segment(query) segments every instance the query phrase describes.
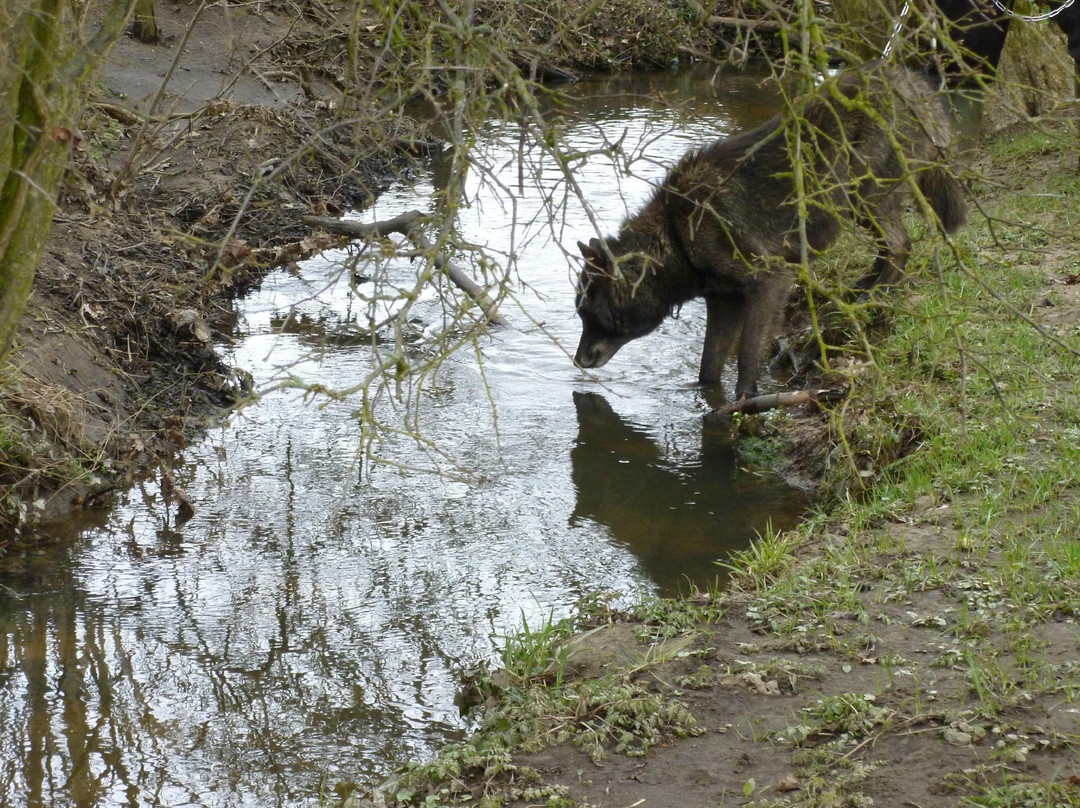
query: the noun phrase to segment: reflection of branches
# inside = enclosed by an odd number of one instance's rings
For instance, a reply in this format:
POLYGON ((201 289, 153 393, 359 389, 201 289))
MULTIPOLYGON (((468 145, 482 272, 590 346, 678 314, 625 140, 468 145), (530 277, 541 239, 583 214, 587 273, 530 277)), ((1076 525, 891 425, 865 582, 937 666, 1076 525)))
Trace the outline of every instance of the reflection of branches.
POLYGON ((423 255, 428 256, 437 270, 444 271, 449 279, 479 304, 488 320, 494 324, 505 326, 508 322, 498 313, 495 303, 490 299, 485 290, 469 277, 462 268, 447 258, 444 252, 437 250, 430 240, 424 235, 422 225, 425 219, 420 211, 411 211, 391 219, 373 223, 365 223, 315 216, 306 216, 301 219, 310 226, 323 228, 332 232, 360 238, 375 238, 388 233, 398 233, 407 237, 423 255))
MULTIPOLYGON (((163 723, 158 721, 132 663, 132 654, 126 650, 122 620, 109 618, 96 606, 87 602, 69 577, 46 587, 49 595, 29 597, 26 609, 11 626, 4 622, 2 638, 11 630, 20 651, 13 657, 20 661, 25 714, 8 705, 0 724, 6 733, 0 737, 0 757, 11 762, 0 775, 0 794, 21 794, 29 805, 47 805, 70 800, 75 804, 97 805, 105 793, 160 793, 169 788, 175 801, 181 788, 193 803, 196 796, 161 770, 153 772, 158 777, 151 782, 141 764, 162 752, 163 723), (130 765, 134 749, 140 757, 133 772, 130 765), (118 660, 118 670, 109 664, 112 659, 118 660)), ((7 691, 21 696, 19 687, 7 691)))

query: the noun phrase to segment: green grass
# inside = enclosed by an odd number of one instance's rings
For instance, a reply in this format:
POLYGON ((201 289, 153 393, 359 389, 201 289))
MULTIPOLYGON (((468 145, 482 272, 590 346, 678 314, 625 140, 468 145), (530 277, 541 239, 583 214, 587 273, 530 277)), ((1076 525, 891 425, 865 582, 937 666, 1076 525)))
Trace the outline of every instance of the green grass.
POLYGON ((1067 144, 1068 135, 1053 130, 1043 129, 1031 129, 1020 132, 1006 134, 993 140, 991 144, 990 152, 995 161, 1021 160, 1055 151, 1067 144))
POLYGON ((964 801, 963 805, 987 808, 1074 808, 1080 805, 1080 792, 1074 784, 1066 782, 1058 783, 1037 783, 1015 782, 984 790, 982 794, 964 801))
POLYGON ((560 644, 573 634, 575 623, 569 620, 555 620, 552 613, 536 627, 530 627, 523 613, 522 628, 517 632, 504 637, 502 656, 503 669, 510 681, 520 684, 527 683, 534 678, 549 674, 559 677, 565 660, 560 644))
POLYGON ((763 533, 758 535, 747 550, 734 551, 723 561, 717 561, 717 565, 729 572, 732 585, 758 589, 778 579, 786 568, 791 564, 797 544, 793 534, 774 531, 770 522, 763 533))
MULTIPOLYGON (((547 788, 533 774, 512 763, 511 750, 537 751, 550 744, 567 743, 580 747, 597 763, 610 754, 641 756, 666 739, 701 734, 695 719, 679 699, 649 689, 634 681, 636 675, 671 658, 678 650, 664 651, 662 631, 655 647, 646 638, 639 661, 628 669, 616 668, 608 675, 583 679, 564 676, 573 652, 567 641, 582 625, 570 620, 555 620, 551 614, 534 627, 524 622, 521 630, 503 638, 502 670, 483 673, 473 683, 483 697, 496 698, 497 706, 484 712, 483 725, 471 741, 446 747, 433 762, 411 765, 395 779, 393 795, 399 805, 444 805, 460 801, 453 784, 468 780, 480 794, 478 805, 501 806, 502 795, 553 806, 571 806, 562 789, 547 788)), ((668 615, 679 624, 690 625, 680 601, 653 601, 644 603, 643 625, 658 624, 668 615)), ((605 629, 605 625, 591 627, 593 632, 605 629)), ((696 624, 703 613, 694 610, 696 624)))

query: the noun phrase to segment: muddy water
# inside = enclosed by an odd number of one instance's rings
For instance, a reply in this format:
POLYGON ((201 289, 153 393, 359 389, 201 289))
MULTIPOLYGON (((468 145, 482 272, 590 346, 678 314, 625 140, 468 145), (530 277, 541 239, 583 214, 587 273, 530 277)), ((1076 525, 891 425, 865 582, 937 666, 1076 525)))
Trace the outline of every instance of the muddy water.
MULTIPOLYGON (((404 758, 421 757, 467 730, 453 702, 461 666, 494 656, 501 634, 570 611, 578 597, 600 589, 635 596, 709 585, 719 574, 713 560, 747 544, 757 529, 793 524, 806 501, 781 483, 740 472, 724 434, 702 433, 701 416, 709 404, 693 383, 703 325, 702 311, 692 305, 653 336, 632 344, 596 376, 585 377, 568 360, 578 334, 566 246, 591 235, 582 207, 571 198, 556 214, 542 203, 561 194, 557 171, 537 174, 539 154, 519 154, 516 130, 493 125, 484 130, 482 161, 496 171, 485 183, 476 171, 459 234, 471 242, 518 256, 515 296, 529 316, 509 302, 503 308, 514 325, 451 357, 427 380, 417 419, 426 443, 386 433, 375 444, 380 464, 362 453, 358 397, 334 400, 284 388, 270 393, 188 450, 177 476, 198 507, 195 516, 180 526, 156 479, 143 482, 63 549, 13 559, 0 572, 0 805, 285 806, 314 804, 319 790, 343 781, 372 782, 404 758)), ((599 219, 611 230, 688 144, 757 124, 774 106, 753 77, 682 74, 582 83, 565 131, 569 146, 584 151, 623 136, 634 176, 594 157, 575 171, 599 219)), ((235 344, 221 348, 231 363, 250 371, 263 389, 288 377, 339 389, 368 374, 373 363, 360 303, 336 258, 273 275, 243 303, 235 344)), ((438 168, 385 195, 368 218, 428 205, 440 174, 438 168)), ((422 299, 416 305, 417 346, 441 324, 439 301, 422 299)), ((405 282, 414 270, 405 262, 385 268, 405 282)))

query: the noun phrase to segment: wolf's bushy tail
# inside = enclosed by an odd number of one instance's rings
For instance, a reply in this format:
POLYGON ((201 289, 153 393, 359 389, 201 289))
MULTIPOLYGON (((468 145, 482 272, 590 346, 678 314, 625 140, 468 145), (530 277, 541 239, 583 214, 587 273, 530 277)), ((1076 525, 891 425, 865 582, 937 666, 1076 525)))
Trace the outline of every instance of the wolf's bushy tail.
POLYGON ((917 186, 929 202, 946 233, 952 233, 967 222, 967 206, 961 184, 954 176, 941 165, 934 165, 917 172, 916 177, 917 186))

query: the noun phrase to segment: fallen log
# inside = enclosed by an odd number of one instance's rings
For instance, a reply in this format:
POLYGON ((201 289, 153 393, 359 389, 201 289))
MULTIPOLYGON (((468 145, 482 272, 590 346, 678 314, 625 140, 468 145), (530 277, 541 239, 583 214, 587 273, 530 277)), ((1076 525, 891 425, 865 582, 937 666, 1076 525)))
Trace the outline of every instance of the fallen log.
POLYGON ((706 25, 711 29, 724 28, 738 28, 770 33, 776 33, 782 30, 782 24, 776 20, 760 19, 751 19, 714 15, 707 18, 706 25))
POLYGON ((742 399, 711 411, 703 417, 707 424, 720 424, 728 422, 734 414, 755 414, 783 407, 795 407, 807 404, 834 403, 843 400, 848 394, 848 389, 811 389, 799 391, 769 394, 742 399))
POLYGON ((368 223, 312 215, 302 216, 302 221, 309 226, 356 238, 372 238, 394 233, 405 236, 418 250, 433 255, 432 261, 435 267, 446 274, 450 281, 471 297, 481 308, 489 323, 501 326, 509 325, 483 287, 478 284, 459 266, 447 258, 443 252, 437 250, 423 232, 425 217, 420 211, 412 210, 388 220, 368 223))

